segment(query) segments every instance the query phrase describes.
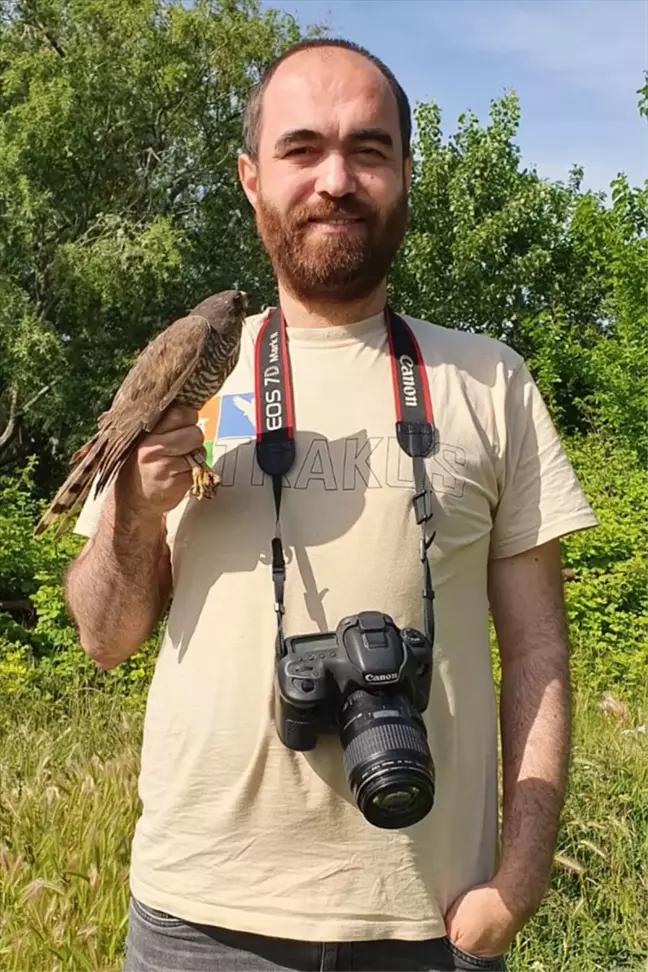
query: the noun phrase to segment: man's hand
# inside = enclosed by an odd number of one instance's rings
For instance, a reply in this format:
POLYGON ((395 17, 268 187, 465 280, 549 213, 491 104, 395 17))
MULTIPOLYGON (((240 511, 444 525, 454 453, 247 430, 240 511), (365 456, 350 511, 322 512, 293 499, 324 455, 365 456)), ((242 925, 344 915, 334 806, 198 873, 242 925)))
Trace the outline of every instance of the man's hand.
POLYGON ((192 484, 192 470, 185 456, 191 452, 204 452, 204 435, 197 424, 198 414, 195 410, 185 406, 175 406, 168 411, 152 433, 143 439, 118 476, 116 484, 116 499, 119 507, 126 502, 130 512, 137 516, 158 517, 168 512, 178 505, 192 484))
POLYGON ((451 941, 461 949, 482 958, 495 958, 505 953, 524 923, 524 917, 513 915, 497 887, 496 880, 473 888, 459 897, 450 908, 445 918, 447 935, 451 941))

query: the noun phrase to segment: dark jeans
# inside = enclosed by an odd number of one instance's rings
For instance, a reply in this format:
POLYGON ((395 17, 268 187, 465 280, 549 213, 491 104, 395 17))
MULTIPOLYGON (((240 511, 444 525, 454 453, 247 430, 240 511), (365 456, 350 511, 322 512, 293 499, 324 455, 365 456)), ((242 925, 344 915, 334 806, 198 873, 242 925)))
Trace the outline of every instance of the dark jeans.
POLYGON ((505 969, 504 958, 484 959, 471 955, 459 949, 445 937, 420 941, 379 941, 316 943, 268 937, 204 925, 192 924, 153 909, 131 897, 126 959, 123 972, 257 972, 261 970, 303 970, 307 972, 321 972, 325 970, 362 970, 366 972, 397 972, 401 970, 423 970, 427 972, 449 972, 453 970, 468 970, 472 972, 488 972, 505 969))

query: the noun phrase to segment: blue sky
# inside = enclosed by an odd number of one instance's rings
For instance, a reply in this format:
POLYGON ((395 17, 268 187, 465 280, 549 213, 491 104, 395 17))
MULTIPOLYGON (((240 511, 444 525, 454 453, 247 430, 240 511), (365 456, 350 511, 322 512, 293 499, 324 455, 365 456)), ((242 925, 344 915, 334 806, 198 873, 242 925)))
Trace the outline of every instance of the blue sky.
POLYGON ((441 108, 443 134, 455 132, 458 114, 471 109, 486 123, 490 101, 513 88, 520 99, 521 120, 517 139, 524 165, 536 165, 540 176, 565 180, 573 163, 584 166, 584 188, 605 190, 619 171, 624 171, 636 186, 648 177, 648 142, 646 121, 638 115, 636 90, 643 84, 643 71, 648 65, 648 2, 644 0, 273 0, 263 0, 263 6, 278 8, 294 15, 300 24, 327 23, 331 35, 342 36, 362 44, 390 65, 413 102, 435 100, 441 108))

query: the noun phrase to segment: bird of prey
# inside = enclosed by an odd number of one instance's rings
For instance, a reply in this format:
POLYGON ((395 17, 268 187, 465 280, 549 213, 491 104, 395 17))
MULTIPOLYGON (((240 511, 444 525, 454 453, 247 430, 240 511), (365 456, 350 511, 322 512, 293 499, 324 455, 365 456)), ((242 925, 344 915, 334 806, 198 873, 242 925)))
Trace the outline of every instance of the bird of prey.
MULTIPOLYGON (((35 528, 35 535, 41 534, 56 520, 61 519, 53 536, 61 535, 69 519, 86 499, 95 480, 95 497, 119 471, 143 437, 153 430, 169 407, 176 404, 189 406, 199 411, 219 390, 237 363, 240 351, 242 329, 247 307, 247 297, 243 291, 231 290, 217 293, 205 299, 186 316, 177 320, 160 333, 139 355, 118 390, 109 409, 99 416, 97 432, 72 455, 69 474, 35 528)), ((201 451, 185 456, 192 469, 192 494, 200 499, 211 494, 221 479, 207 464, 201 451)))

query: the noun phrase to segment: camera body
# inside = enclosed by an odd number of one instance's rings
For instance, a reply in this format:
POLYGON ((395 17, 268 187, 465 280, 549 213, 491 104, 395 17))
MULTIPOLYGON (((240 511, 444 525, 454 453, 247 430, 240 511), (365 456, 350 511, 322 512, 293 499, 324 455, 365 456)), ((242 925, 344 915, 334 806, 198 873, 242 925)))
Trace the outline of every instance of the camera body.
POLYGON ((335 632, 285 637, 286 653, 276 662, 275 719, 280 740, 293 751, 313 751, 321 734, 335 734, 340 736, 347 779, 356 803, 368 822, 382 828, 408 827, 426 815, 433 805, 435 774, 422 715, 428 705, 432 674, 432 646, 424 634, 411 627, 400 629, 389 615, 374 611, 364 611, 341 620, 335 632))
POLYGON ((286 747, 295 750, 307 751, 315 748, 319 734, 339 733, 341 712, 347 699, 357 690, 379 695, 403 695, 419 713, 425 711, 428 703, 432 672, 432 648, 424 634, 413 628, 399 629, 391 617, 381 612, 365 611, 341 620, 334 632, 290 636, 285 638, 287 653, 278 661, 276 669, 279 704, 277 724, 279 736, 286 747))

